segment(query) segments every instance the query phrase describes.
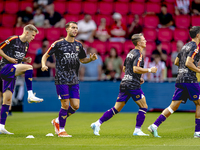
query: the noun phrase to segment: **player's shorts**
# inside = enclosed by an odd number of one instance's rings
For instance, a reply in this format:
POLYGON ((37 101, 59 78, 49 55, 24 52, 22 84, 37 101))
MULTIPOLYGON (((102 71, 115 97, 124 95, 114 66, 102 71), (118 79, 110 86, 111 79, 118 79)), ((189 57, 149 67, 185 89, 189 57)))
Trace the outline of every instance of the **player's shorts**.
POLYGON ((0 92, 2 92, 3 82, 1 78, 0 79, 0 92))
POLYGON ((200 88, 199 83, 176 83, 175 86, 175 90, 172 100, 176 101, 177 100, 183 100, 182 104, 183 103, 186 103, 187 99, 191 99, 189 100, 194 101, 200 99, 200 88))
POLYGON ((7 90, 9 90, 13 93, 15 85, 16 78, 15 76, 15 72, 16 68, 13 66, 17 64, 6 64, 2 69, 0 72, 0 75, 2 79, 3 83, 2 91, 3 93, 7 90))
POLYGON ((125 89, 125 90, 120 89, 120 90, 119 94, 117 98, 117 102, 125 102, 126 103, 129 99, 131 96, 133 100, 136 101, 137 101, 143 98, 144 96, 144 94, 142 90, 140 89, 142 88, 134 90, 129 89, 125 89))
POLYGON ((79 84, 74 84, 76 85, 56 85, 56 89, 57 93, 59 99, 67 99, 71 98, 80 99, 79 88, 79 84))

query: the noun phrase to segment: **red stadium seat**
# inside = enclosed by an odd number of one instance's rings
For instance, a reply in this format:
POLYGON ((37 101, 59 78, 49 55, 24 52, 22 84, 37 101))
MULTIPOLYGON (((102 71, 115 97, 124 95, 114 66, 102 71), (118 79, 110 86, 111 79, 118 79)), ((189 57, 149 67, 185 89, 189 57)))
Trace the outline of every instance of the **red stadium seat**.
POLYGON ((35 40, 42 41, 45 37, 45 29, 43 28, 37 28, 39 32, 39 34, 36 34, 35 39, 35 40))
POLYGON ((33 40, 29 45, 29 47, 28 52, 32 54, 36 54, 36 50, 42 46, 42 42, 41 41, 37 41, 33 40))
POLYGON ((13 14, 3 14, 2 17, 2 26, 8 27, 12 27, 16 24, 17 16, 13 14))
POLYGON ((157 28, 157 26, 159 22, 159 20, 157 16, 155 15, 146 15, 144 18, 144 26, 148 28, 157 28))
POLYGON ((154 49, 155 50, 156 49, 156 45, 155 42, 147 41, 146 46, 146 56, 151 56, 151 55, 154 49))
POLYGON ((110 15, 102 15, 100 14, 96 16, 96 24, 99 25, 101 20, 101 18, 105 18, 106 20, 106 25, 109 26, 111 25, 111 20, 112 20, 110 15))
POLYGON ((86 15, 87 14, 93 15, 97 13, 97 3, 95 2, 89 2, 85 1, 86 2, 83 2, 82 8, 83 6, 83 11, 86 15))
POLYGON ((53 2, 54 6, 54 10, 58 12, 62 15, 66 12, 66 6, 64 2, 60 2, 57 1, 53 2))
POLYGON ((4 8, 4 2, 2 0, 0 3, 0 13, 3 12, 4 8))
POLYGON ((115 2, 114 5, 114 11, 120 13, 122 15, 127 15, 129 12, 129 3, 123 2, 115 2))
POLYGON ((150 28, 144 28, 143 31, 144 36, 147 41, 155 41, 157 38, 157 33, 156 29, 150 28))
POLYGON ((190 24, 190 16, 188 15, 177 15, 179 16, 175 16, 175 24, 177 28, 189 28, 190 24))
POLYGON ((33 8, 33 3, 30 1, 20 1, 19 8, 20 11, 23 11, 27 8, 25 7, 29 7, 33 8))
POLYGON ((67 2, 67 12, 70 14, 80 14, 82 11, 82 5, 81 7, 82 3, 80 2, 71 1, 67 2))
POLYGON ((171 41, 172 52, 178 51, 177 50, 177 41, 173 41, 172 43, 171 41))
POLYGON ((200 16, 192 16, 191 21, 192 26, 199 26, 200 24, 200 16))
POLYGON ((171 41, 173 36, 173 33, 171 29, 167 28, 160 28, 158 32, 158 39, 161 41, 171 41))
POLYGON ((161 9, 161 5, 162 4, 158 3, 147 2, 146 5, 146 11, 149 12, 160 13, 161 9))
POLYGON ((97 51, 100 55, 104 55, 106 53, 107 49, 107 43, 105 42, 103 42, 96 40, 90 45, 93 47, 97 49, 97 51))
POLYGON ((140 2, 144 3, 146 0, 133 0, 136 2, 140 2))
POLYGON ((19 10, 19 2, 17 1, 5 1, 5 7, 4 8, 6 13, 12 14, 16 14, 19 10))
POLYGON ((168 55, 171 54, 171 43, 169 42, 162 42, 162 49, 166 50, 168 55))
POLYGON ((108 42, 108 52, 110 52, 110 49, 114 47, 116 50, 119 56, 121 54, 123 49, 122 48, 123 44, 122 46, 122 43, 118 42, 108 42))
POLYGON ((174 40, 176 41, 180 40, 184 42, 186 42, 189 38, 189 33, 188 29, 184 29, 176 28, 174 32, 174 40))
POLYGON ((60 28, 50 28, 46 29, 46 38, 49 40, 55 41, 60 39, 60 34, 61 36, 60 32, 60 28))
POLYGON ((174 4, 172 3, 165 3, 167 6, 167 12, 172 14, 173 15, 175 11, 174 4))
POLYGON ((14 34, 17 35, 21 35, 23 32, 23 28, 21 27, 16 27, 14 30, 14 34))
POLYGON ((135 48, 135 47, 132 42, 131 40, 127 40, 126 42, 125 40, 124 47, 124 55, 127 55, 131 50, 135 48))
POLYGON ((64 17, 66 21, 66 23, 70 21, 75 21, 76 23, 79 19, 79 15, 71 14, 67 14, 65 15, 64 16, 64 17))
POLYGON ((0 34, 1 32, 0 37, 1 40, 5 40, 9 37, 13 35, 13 28, 5 27, 0 27, 0 34))
POLYGON ((176 0, 165 0, 165 2, 174 3, 175 3, 176 0))
POLYGON ((109 2, 99 2, 99 12, 100 14, 109 15, 113 13, 113 3, 109 2))
POLYGON ((101 1, 110 2, 114 2, 114 0, 103 0, 101 1))
POLYGON ((144 13, 145 9, 144 3, 140 2, 132 2, 130 5, 130 12, 131 14, 135 14, 142 15, 144 13))
POLYGON ((163 0, 149 0, 149 2, 161 2, 163 0))

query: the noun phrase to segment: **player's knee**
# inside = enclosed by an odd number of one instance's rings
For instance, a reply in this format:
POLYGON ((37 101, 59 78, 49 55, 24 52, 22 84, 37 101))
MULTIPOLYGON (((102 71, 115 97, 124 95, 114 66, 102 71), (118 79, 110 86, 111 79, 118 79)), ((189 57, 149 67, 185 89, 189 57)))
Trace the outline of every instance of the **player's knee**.
POLYGON ((32 65, 28 65, 27 68, 27 70, 33 70, 33 66, 32 65))
POLYGON ((77 110, 79 109, 79 105, 77 104, 78 105, 73 105, 73 107, 76 111, 77 110))

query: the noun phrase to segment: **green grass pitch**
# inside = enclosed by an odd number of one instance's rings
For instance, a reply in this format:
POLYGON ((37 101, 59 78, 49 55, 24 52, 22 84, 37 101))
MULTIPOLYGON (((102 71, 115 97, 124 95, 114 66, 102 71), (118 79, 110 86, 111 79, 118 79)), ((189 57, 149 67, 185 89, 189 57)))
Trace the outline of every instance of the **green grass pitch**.
MULTIPOLYGON (((148 137, 137 137, 132 135, 134 129, 136 117, 137 113, 120 113, 115 116, 110 120, 104 123, 101 127, 100 132, 101 136, 94 136, 91 127, 90 129, 90 124, 98 119, 104 113, 77 113, 71 116, 67 120, 66 127, 66 131, 74 137, 70 138, 58 138, 54 133, 54 129, 50 122, 54 118, 56 117, 58 113, 54 113, 13 113, 13 116, 8 116, 6 124, 6 129, 11 132, 16 133, 13 135, 0 135, 0 150, 4 150, 8 149, 15 150, 42 150, 46 149, 51 150, 57 149, 68 150, 72 149, 75 150, 114 150, 118 149, 123 150, 131 149, 136 150, 180 150, 195 150, 200 149, 200 139, 195 139, 193 138, 195 122, 195 118, 194 113, 175 113, 172 115, 159 127, 158 132, 162 138, 155 138, 151 135, 148 137), (36 138, 32 139, 25 139, 27 135, 32 135, 36 138), (45 135, 52 132, 55 136, 53 137, 46 137, 45 135)), ((146 113, 146 119, 142 127, 143 132, 148 133, 147 127, 152 123, 153 123, 160 113, 146 113)))

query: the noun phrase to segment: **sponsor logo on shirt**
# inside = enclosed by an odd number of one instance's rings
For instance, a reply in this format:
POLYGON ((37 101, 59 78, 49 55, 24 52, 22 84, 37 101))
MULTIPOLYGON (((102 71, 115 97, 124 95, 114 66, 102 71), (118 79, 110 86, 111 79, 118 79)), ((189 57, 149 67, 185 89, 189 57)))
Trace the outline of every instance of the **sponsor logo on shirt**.
POLYGON ((193 98, 197 98, 197 95, 193 95, 193 98))
POLYGON ((179 68, 178 73, 188 73, 188 69, 180 69, 179 68))
POLYGON ((121 80, 132 80, 132 76, 128 75, 124 75, 124 78, 121 80))
POLYGON ((127 57, 129 58, 133 58, 134 55, 132 54, 128 54, 127 57))
POLYGON ((76 51, 79 51, 79 46, 76 46, 76 51))

